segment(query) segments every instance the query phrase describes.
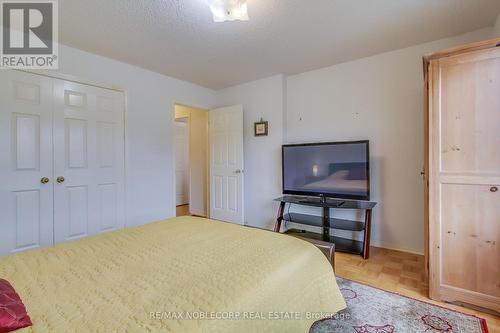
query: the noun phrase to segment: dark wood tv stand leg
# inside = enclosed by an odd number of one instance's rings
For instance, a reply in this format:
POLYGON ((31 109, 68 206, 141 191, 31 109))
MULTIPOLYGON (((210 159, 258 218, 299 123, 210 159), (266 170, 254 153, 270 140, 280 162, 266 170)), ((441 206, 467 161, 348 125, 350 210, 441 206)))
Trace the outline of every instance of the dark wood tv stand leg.
POLYGON ((364 260, 369 258, 370 244, 371 224, 371 216, 372 211, 371 209, 367 209, 366 211, 365 209, 365 224, 364 237, 363 248, 363 252, 362 256, 364 260))
POLYGON ((285 202, 281 201, 278 210, 278 214, 276 220, 274 230, 276 232, 280 232, 281 226, 281 224, 283 220, 284 210, 285 206, 285 202))

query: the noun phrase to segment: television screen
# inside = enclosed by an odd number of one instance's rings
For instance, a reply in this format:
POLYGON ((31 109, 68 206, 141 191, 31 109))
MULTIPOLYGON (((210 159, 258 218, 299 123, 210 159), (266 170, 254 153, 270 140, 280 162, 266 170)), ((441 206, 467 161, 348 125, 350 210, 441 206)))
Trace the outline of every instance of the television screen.
POLYGON ((283 145, 282 150, 283 194, 289 194, 321 196, 352 199, 369 200, 370 195, 369 172, 369 141, 364 141, 350 142, 323 143, 313 144, 283 145))

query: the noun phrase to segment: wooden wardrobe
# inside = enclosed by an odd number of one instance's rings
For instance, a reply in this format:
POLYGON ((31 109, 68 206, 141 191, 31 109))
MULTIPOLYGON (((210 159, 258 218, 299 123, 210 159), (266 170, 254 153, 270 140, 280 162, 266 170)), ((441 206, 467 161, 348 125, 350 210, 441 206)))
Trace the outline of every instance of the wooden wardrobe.
POLYGON ((425 121, 426 125, 425 142, 426 149, 424 174, 426 198, 426 256, 428 261, 430 298, 438 300, 484 308, 500 313, 500 38, 438 52, 424 57, 425 87, 425 121))

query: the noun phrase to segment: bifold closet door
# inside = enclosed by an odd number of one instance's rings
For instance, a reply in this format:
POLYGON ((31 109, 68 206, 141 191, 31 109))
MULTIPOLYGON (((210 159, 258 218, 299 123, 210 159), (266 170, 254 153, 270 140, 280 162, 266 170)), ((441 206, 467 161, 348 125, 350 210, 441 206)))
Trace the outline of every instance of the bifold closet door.
POLYGON ((122 93, 86 85, 55 79, 54 85, 54 219, 55 242, 58 243, 124 227, 124 122, 123 118, 124 104, 124 97, 122 93))
POLYGON ((44 77, 11 70, 0 70, 0 255, 6 255, 25 250, 53 244, 53 187, 52 166, 53 161, 52 150, 52 84, 51 79, 44 77))

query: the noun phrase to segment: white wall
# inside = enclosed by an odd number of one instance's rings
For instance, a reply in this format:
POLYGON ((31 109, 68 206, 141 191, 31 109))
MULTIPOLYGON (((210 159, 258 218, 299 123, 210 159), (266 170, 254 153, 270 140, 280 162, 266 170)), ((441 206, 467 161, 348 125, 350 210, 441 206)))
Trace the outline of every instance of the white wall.
POLYGON ((288 77, 287 82, 286 139, 288 143, 302 142, 333 141, 370 139, 371 158, 372 200, 379 202, 374 211, 372 237, 373 245, 422 253, 424 241, 423 236, 423 185, 420 173, 423 165, 423 91, 422 56, 433 51, 474 41, 492 38, 492 29, 486 29, 464 35, 411 47, 288 77))
POLYGON ((117 61, 61 45, 59 58, 60 72, 66 74, 101 83, 118 86, 125 89, 127 98, 126 130, 127 140, 127 226, 133 226, 175 216, 174 143, 174 104, 178 103, 205 108, 214 107, 216 95, 214 91, 186 82, 165 76, 117 61))
POLYGON ((281 146, 283 138, 283 89, 284 79, 282 75, 272 77, 228 88, 217 92, 217 103, 219 107, 239 104, 243 104, 244 114, 244 213, 245 224, 268 228, 272 227, 276 213, 276 205, 272 200, 281 194, 281 146), (254 137, 254 122, 258 122, 262 118, 269 123, 269 136, 254 137))
POLYGON ((500 37, 500 13, 497 17, 494 28, 494 37, 500 37))

